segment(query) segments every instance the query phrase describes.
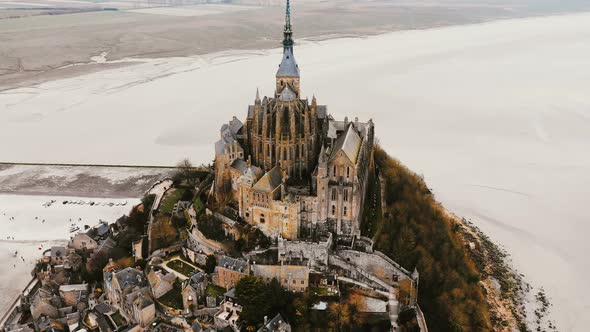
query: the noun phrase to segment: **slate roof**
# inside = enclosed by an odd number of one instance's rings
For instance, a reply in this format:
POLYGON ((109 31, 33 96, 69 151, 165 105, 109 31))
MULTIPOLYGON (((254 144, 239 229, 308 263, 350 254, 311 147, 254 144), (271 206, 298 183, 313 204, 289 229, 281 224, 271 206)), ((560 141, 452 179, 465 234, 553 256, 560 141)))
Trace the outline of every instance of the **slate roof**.
POLYGON ((278 70, 276 74, 277 77, 299 77, 300 75, 299 69, 297 64, 295 58, 290 49, 286 49, 283 54, 283 57, 278 70))
POLYGON ((281 170, 279 166, 276 166, 270 170, 260 178, 253 188, 259 191, 270 192, 274 191, 277 187, 281 185, 283 181, 283 175, 281 170))
POLYGON ((134 268, 129 267, 115 273, 115 278, 117 278, 119 285, 122 289, 129 287, 133 287, 141 284, 144 280, 142 272, 134 268))
POLYGON ((243 159, 239 158, 235 160, 232 162, 231 167, 237 170, 242 174, 245 174, 246 170, 247 172, 248 166, 247 164, 243 159))
POLYGON ((279 100, 284 101, 292 101, 296 100, 296 94, 291 88, 289 85, 286 85, 281 92, 279 96, 279 100))
POLYGON ((105 314, 113 311, 112 307, 107 303, 105 302, 101 302, 94 307, 94 310, 104 315, 105 314))
POLYGON ((248 266, 248 264, 246 261, 237 259, 227 256, 220 256, 219 259, 217 266, 232 270, 246 273, 245 272, 248 266))
POLYGON ((116 246, 116 242, 110 237, 108 237, 108 238, 101 242, 98 247, 96 251, 97 252, 99 252, 108 251, 112 249, 116 246))
MULTIPOLYGON (((224 149, 226 144, 232 144, 237 141, 233 136, 229 134, 229 126, 226 131, 227 133, 226 135, 222 135, 221 139, 216 142, 215 143, 215 151, 216 155, 224 154, 225 153, 225 149, 224 149)), ((237 150, 239 151, 243 151, 242 147, 238 142, 237 146, 237 150)), ((223 126, 227 126, 227 123, 226 125, 223 126)))
POLYGON ((100 224, 95 227, 97 232, 98 236, 103 236, 109 232, 109 227, 107 223, 103 222, 100 223, 100 224))
POLYGON ((51 247, 51 257, 65 257, 67 252, 66 253, 66 248, 61 246, 55 246, 51 247))
POLYGON ((150 296, 150 292, 149 287, 144 287, 142 288, 137 290, 131 293, 126 296, 126 300, 128 304, 132 304, 136 306, 140 309, 142 309, 154 303, 152 300, 150 296))
POLYGON ((318 105, 317 108, 317 117, 320 119, 324 119, 326 117, 327 113, 327 106, 325 105, 318 105))
POLYGON ((267 324, 261 327, 258 331, 259 332, 289 332, 291 331, 291 327, 284 319, 279 312, 274 318, 267 322, 267 324))
POLYGON ((234 135, 236 135, 243 126, 242 122, 236 117, 234 116, 232 120, 229 123, 229 128, 230 132, 234 135))
POLYGON ((247 118, 249 119, 253 119, 254 117, 254 105, 249 105, 248 108, 247 118))
POLYGON ((343 151, 348 158, 352 161, 352 163, 356 164, 361 144, 361 139, 351 123, 347 128, 345 132, 340 135, 336 141, 332 150, 330 160, 333 160, 339 151, 343 151))

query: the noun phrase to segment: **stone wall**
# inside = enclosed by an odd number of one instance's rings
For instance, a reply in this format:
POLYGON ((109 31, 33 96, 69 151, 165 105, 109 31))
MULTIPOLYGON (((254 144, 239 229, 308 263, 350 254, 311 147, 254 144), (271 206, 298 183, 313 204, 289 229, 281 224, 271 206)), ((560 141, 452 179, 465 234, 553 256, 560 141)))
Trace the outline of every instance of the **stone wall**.
POLYGON ((316 242, 289 241, 279 238, 278 243, 278 250, 279 260, 284 262, 297 261, 308 263, 310 267, 321 270, 327 268, 328 264, 329 252, 332 242, 332 237, 330 234, 329 238, 324 241, 316 242))
POLYGON ((397 265, 394 264, 377 253, 368 253, 352 250, 338 250, 337 255, 348 262, 373 275, 388 284, 393 286, 398 284, 398 281, 404 279, 409 279, 410 277, 406 270, 397 265))

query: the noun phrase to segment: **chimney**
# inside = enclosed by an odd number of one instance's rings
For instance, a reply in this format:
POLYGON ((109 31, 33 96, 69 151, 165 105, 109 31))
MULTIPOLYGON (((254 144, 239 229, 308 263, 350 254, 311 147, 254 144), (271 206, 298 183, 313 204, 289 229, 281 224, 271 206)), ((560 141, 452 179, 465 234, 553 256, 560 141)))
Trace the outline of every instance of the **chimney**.
POLYGON ((355 117, 355 124, 354 125, 357 130, 358 128, 358 117, 355 117))
POLYGON ((346 125, 348 125, 348 119, 347 115, 344 119, 345 126, 346 125))

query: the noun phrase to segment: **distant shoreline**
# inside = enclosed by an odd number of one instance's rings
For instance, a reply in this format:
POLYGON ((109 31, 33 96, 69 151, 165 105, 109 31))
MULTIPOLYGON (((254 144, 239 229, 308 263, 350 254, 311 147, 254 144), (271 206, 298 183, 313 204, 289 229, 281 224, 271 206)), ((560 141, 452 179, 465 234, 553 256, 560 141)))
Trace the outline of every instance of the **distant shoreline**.
MULTIPOLYGON (((6 57, 0 60, 0 92, 22 87, 32 87, 48 82, 130 65, 146 59, 160 59, 172 57, 196 57, 223 52, 241 52, 255 50, 271 50, 280 46, 279 40, 272 25, 257 25, 279 12, 279 5, 248 10, 247 14, 229 11, 211 15, 199 16, 201 22, 195 22, 194 17, 175 17, 182 22, 170 21, 173 16, 149 14, 137 14, 127 10, 86 12, 63 15, 40 15, 43 24, 28 17, 23 18, 23 26, 35 21, 39 26, 20 30, 18 18, 0 34, 0 40, 7 34, 13 34, 6 44, 0 47, 0 53, 6 48, 6 57), (17 39, 34 39, 37 44, 43 41, 37 31, 42 29, 64 35, 62 40, 46 40, 47 44, 55 43, 55 50, 41 58, 21 48, 17 39), (58 16, 67 21, 89 21, 76 25, 74 29, 64 29, 58 16), (99 23, 108 29, 103 35, 94 36, 93 26, 99 23), (78 39, 83 37, 89 41, 100 37, 101 43, 81 43, 78 39), (171 43, 151 43, 168 38, 172 35, 176 36, 171 43), (122 43, 118 36, 122 32, 131 36, 122 43), (102 62, 94 59, 101 53, 107 54, 102 62), (155 32, 145 33, 140 29, 149 27, 155 32), (222 21, 226 29, 216 29, 222 21), (168 25, 174 25, 174 30, 165 30, 168 25), (243 26, 251 26, 245 32, 243 26), (119 29, 119 21, 123 22, 119 29)), ((302 14, 296 25, 295 39, 303 44, 346 38, 363 38, 403 31, 423 30, 470 25, 509 20, 579 14, 590 10, 590 5, 579 4, 562 11, 523 4, 516 2, 505 7, 482 4, 478 6, 466 6, 462 4, 434 4, 430 6, 354 3, 337 4, 336 13, 325 2, 304 5, 297 9, 302 14), (313 20, 319 15, 326 18, 320 22, 313 20), (313 28, 306 26, 313 22, 313 28)), ((4 24, 0 19, 0 31, 4 24)))

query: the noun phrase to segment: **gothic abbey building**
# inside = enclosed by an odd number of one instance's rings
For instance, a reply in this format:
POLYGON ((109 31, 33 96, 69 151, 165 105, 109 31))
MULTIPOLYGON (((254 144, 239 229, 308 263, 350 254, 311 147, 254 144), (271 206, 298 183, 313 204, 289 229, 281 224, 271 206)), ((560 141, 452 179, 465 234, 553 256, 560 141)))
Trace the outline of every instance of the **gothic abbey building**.
POLYGON ((313 235, 333 233, 342 238, 351 238, 360 235, 360 225, 367 188, 369 170, 373 165, 374 126, 372 121, 359 122, 357 118, 352 121, 337 121, 328 113, 326 105, 318 105, 315 96, 310 101, 300 96, 300 72, 294 56, 289 4, 287 1, 287 11, 284 30, 283 57, 276 75, 276 89, 273 97, 260 98, 258 91, 253 105, 249 105, 245 123, 235 117, 220 129, 220 140, 215 143, 215 194, 218 201, 233 201, 238 208, 240 217, 247 222, 260 228, 266 235, 291 239, 306 238, 313 235))

